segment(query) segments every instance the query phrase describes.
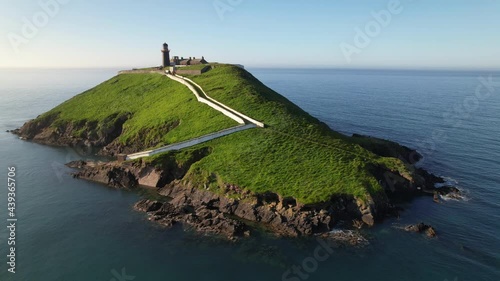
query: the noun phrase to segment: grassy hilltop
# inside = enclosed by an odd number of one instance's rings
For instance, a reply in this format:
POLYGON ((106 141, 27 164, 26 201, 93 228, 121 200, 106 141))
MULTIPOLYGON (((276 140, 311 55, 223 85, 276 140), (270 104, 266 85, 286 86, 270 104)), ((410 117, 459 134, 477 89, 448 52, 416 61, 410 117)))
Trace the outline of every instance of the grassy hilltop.
MULTIPOLYGON (((220 193, 228 183, 258 193, 269 191, 294 198, 303 203, 316 203, 326 201, 334 194, 347 194, 360 198, 384 196, 383 189, 375 175, 381 169, 390 170, 407 177, 412 173, 401 160, 391 157, 382 157, 360 146, 369 147, 366 142, 339 134, 260 82, 244 69, 228 65, 214 65, 213 69, 201 75, 190 77, 204 89, 207 94, 219 101, 245 114, 266 124, 266 128, 251 129, 210 141, 182 151, 170 152, 141 160, 159 167, 167 167, 173 163, 178 166, 192 159, 204 147, 205 155, 191 165, 183 180, 220 193)), ((71 128, 75 138, 89 138, 92 134, 99 135, 115 124, 116 119, 125 116, 122 129, 112 142, 125 146, 130 145, 143 149, 188 139, 236 125, 234 121, 198 101, 186 87, 159 74, 121 74, 63 103, 32 122, 39 125, 46 124, 55 131, 71 128)))
POLYGON ((205 105, 198 103, 193 95, 186 87, 163 76, 156 74, 121 74, 63 103, 42 115, 42 118, 58 115, 52 125, 56 126, 70 122, 80 129, 72 131, 76 137, 92 134, 91 129, 100 130, 110 127, 115 119, 125 115, 132 115, 123 126, 123 131, 118 140, 120 144, 127 145, 138 141, 146 144, 153 139, 157 139, 159 144, 174 143, 233 126, 237 125, 237 123, 205 105), (96 122, 98 126, 91 126, 96 122))

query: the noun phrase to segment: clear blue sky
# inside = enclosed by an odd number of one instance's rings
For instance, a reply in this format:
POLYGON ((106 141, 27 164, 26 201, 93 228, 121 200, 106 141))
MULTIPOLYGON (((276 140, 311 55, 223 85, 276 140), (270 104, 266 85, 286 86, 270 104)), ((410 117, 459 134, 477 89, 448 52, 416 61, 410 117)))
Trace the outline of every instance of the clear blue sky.
POLYGON ((135 67, 161 65, 161 46, 164 41, 168 42, 174 55, 204 57, 211 61, 238 63, 248 66, 279 67, 298 67, 409 68, 475 68, 500 69, 500 1, 492 0, 400 0, 402 11, 392 15, 391 21, 372 37, 370 44, 362 48, 347 61, 340 47, 343 42, 354 46, 355 28, 364 29, 369 22, 373 20, 372 11, 386 10, 390 0, 318 0, 314 1, 294 0, 120 0, 0 0, 0 67, 135 67), (59 6, 59 10, 49 16, 41 6, 39 2, 67 1, 59 6), (36 31, 23 35, 24 18, 33 23, 38 15, 38 26, 36 31), (217 12, 214 3, 221 9, 230 7, 230 10, 217 12), (44 27, 44 13, 48 22, 44 27))

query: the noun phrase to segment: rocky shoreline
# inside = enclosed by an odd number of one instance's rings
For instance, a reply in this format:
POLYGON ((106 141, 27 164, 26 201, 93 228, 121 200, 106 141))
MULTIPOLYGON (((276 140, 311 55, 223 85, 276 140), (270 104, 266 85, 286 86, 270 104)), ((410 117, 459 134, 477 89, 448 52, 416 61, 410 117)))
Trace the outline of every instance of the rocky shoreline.
MULTIPOLYGON (((142 186, 155 188, 162 199, 158 200, 145 199, 135 204, 134 208, 147 214, 148 219, 166 226, 180 224, 200 232, 218 235, 233 239, 250 235, 257 227, 280 236, 289 237, 320 235, 327 235, 340 226, 353 229, 371 226, 387 217, 397 217, 402 209, 396 206, 400 202, 410 200, 417 196, 428 195, 439 202, 439 195, 459 196, 461 191, 451 186, 436 187, 437 183, 444 184, 442 179, 412 165, 422 157, 416 151, 389 141, 355 135, 352 140, 359 141, 360 145, 378 155, 399 158, 412 168, 412 173, 408 175, 378 167, 373 167, 373 173, 385 190, 374 197, 357 198, 351 195, 339 194, 332 195, 330 200, 311 205, 304 205, 294 198, 284 197, 274 193, 255 194, 242 187, 227 183, 215 190, 194 184, 185 176, 191 165, 209 153, 202 148, 195 152, 190 160, 179 166, 174 162, 160 167, 154 166, 142 160, 127 162, 114 161, 108 162, 93 162, 77 161, 66 164, 70 167, 80 169, 72 175, 77 178, 99 182, 115 188, 138 188, 142 186)), ((95 124, 62 124, 58 127, 49 126, 55 117, 48 116, 30 121, 20 128, 11 132, 25 139, 48 145, 78 147, 97 148, 97 154, 111 156, 144 146, 151 146, 151 143, 126 148, 118 146, 117 137, 122 133, 122 124, 130 117, 127 114, 113 117, 113 126, 105 128, 100 127, 95 124), (86 133, 76 138, 74 130, 83 130, 86 133)), ((359 241, 348 235, 342 238, 347 241, 359 241)), ((342 236, 342 232, 337 232, 337 236, 342 236)))
MULTIPOLYGON (((158 194, 164 197, 163 201, 144 199, 135 204, 134 209, 148 213, 149 219, 166 226, 171 226, 178 223, 183 223, 201 232, 217 234, 232 238, 250 235, 250 227, 243 221, 258 223, 267 229, 278 235, 289 237, 305 236, 330 231, 334 222, 330 213, 344 213, 342 217, 350 217, 350 213, 360 209, 360 203, 346 198, 335 200, 337 205, 333 204, 326 206, 306 206, 298 204, 294 198, 283 198, 274 193, 254 194, 236 186, 228 185, 226 194, 218 194, 209 190, 192 186, 189 182, 183 182, 178 178, 161 187, 157 186, 167 172, 154 169, 146 165, 139 166, 123 162, 94 163, 94 162, 75 161, 68 164, 69 167, 81 169, 74 173, 74 177, 103 183, 116 188, 133 188, 141 186, 157 187, 158 194)), ((364 205, 365 213, 370 213, 369 208, 364 205)))
MULTIPOLYGON (((312 205, 303 205, 293 198, 284 198, 274 193, 256 194, 234 185, 227 185, 224 192, 215 192, 205 187, 195 186, 183 178, 185 171, 167 171, 152 167, 142 161, 130 162, 110 162, 102 163, 77 161, 66 164, 70 167, 80 169, 72 175, 77 178, 99 182, 115 188, 139 188, 143 186, 156 188, 157 192, 164 199, 144 199, 134 204, 134 209, 146 213, 148 219, 167 227, 179 224, 201 233, 217 235, 232 239, 252 235, 256 224, 263 230, 285 237, 294 237, 318 235, 328 235, 341 224, 350 228, 360 228, 364 226, 371 226, 387 217, 397 216, 402 209, 393 204, 390 195, 385 199, 374 200, 370 198, 365 200, 344 195, 332 196, 330 201, 312 205), (352 221, 353 227, 348 225, 352 221), (177 174, 176 178, 171 176, 177 174)), ((440 182, 440 178, 434 176, 422 170, 421 174, 422 186, 415 187, 415 183, 408 182, 404 185, 400 183, 391 186, 397 190, 388 191, 396 194, 401 193, 406 197, 409 192, 412 196, 454 193, 459 191, 453 187, 437 188, 432 187, 435 183, 425 183, 425 179, 440 182)), ((337 239, 349 241, 355 244, 363 239, 353 239, 352 234, 335 233, 337 239)))

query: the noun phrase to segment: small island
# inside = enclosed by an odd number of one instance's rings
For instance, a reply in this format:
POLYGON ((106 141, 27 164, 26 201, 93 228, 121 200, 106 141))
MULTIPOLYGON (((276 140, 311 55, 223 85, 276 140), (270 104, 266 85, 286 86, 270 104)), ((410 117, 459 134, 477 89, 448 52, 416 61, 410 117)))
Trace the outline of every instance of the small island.
POLYGON ((427 194, 435 201, 439 201, 439 195, 460 193, 452 186, 435 187, 437 183, 444 183, 443 179, 414 166, 422 156, 413 150, 393 142, 359 135, 347 136, 335 131, 262 83, 240 65, 208 63, 205 59, 170 57, 168 45, 164 44, 162 66, 158 67, 123 71, 111 79, 64 102, 12 132, 24 139, 48 145, 94 148, 96 154, 112 157, 117 160, 107 162, 78 161, 67 164, 80 170, 74 173, 74 177, 100 182, 116 188, 154 188, 157 195, 142 200, 133 207, 146 213, 150 220, 169 226, 179 223, 197 231, 234 238, 247 236, 260 227, 281 236, 292 237, 326 234, 336 227, 353 227, 371 226, 387 217, 396 216, 400 210, 397 203, 427 194))

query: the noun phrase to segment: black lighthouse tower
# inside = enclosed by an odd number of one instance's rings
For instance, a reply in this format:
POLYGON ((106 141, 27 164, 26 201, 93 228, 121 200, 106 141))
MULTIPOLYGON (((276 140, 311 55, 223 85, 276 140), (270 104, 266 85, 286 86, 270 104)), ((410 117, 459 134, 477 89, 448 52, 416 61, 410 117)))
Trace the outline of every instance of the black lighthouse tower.
POLYGON ((162 49, 163 57, 162 67, 166 67, 170 66, 170 50, 168 49, 168 45, 169 44, 165 43, 163 45, 163 51, 162 49))

